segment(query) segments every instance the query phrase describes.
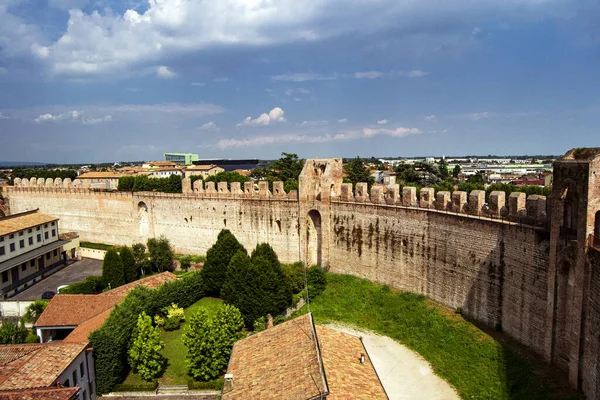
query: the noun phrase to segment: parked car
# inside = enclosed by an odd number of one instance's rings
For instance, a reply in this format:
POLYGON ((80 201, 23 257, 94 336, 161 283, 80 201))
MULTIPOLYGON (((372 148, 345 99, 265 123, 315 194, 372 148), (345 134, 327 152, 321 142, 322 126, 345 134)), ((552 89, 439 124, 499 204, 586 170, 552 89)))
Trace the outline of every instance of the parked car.
POLYGON ((41 295, 41 299, 45 300, 49 300, 53 298, 54 297, 56 293, 53 291, 46 291, 41 295))

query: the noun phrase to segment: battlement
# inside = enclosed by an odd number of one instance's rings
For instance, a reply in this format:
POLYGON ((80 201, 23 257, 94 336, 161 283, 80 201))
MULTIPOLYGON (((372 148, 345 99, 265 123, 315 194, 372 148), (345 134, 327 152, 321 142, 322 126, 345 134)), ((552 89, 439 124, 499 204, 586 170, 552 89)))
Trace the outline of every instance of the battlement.
POLYGON ((513 192, 506 199, 506 193, 502 191, 494 191, 490 193, 488 201, 483 190, 474 190, 469 193, 462 191, 440 191, 436 193, 433 188, 422 188, 418 197, 416 187, 406 186, 401 189, 397 184, 385 187, 377 185, 372 186, 369 194, 367 183, 357 183, 354 189, 352 183, 343 183, 341 187, 340 196, 331 199, 332 201, 362 203, 424 209, 441 212, 468 215, 508 221, 541 227, 545 227, 547 223, 547 202, 545 196, 535 195, 528 196, 521 192, 513 192))
MULTIPOLYGON (((184 178, 182 182, 182 193, 142 192, 134 192, 138 194, 152 195, 159 197, 186 197, 209 198, 243 198, 261 200, 285 200, 298 201, 298 192, 294 190, 286 193, 284 189, 284 183, 280 181, 273 182, 272 190, 270 190, 268 182, 258 182, 258 186, 251 182, 245 182, 243 188, 240 182, 218 182, 215 186, 215 182, 205 182, 198 180, 192 184, 190 178, 184 178)), ((13 187, 7 187, 7 191, 22 192, 94 194, 113 196, 131 196, 131 192, 126 192, 110 190, 101 190, 91 187, 90 182, 76 179, 72 181, 68 178, 64 180, 60 178, 52 179, 35 178, 25 179, 16 178, 13 187)))

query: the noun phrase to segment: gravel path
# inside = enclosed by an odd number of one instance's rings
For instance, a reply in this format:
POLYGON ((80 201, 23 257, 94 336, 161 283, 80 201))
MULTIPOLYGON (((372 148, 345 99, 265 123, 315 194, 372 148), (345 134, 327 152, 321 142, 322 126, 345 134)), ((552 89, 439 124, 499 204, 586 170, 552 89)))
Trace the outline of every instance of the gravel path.
POLYGON ((395 400, 460 400, 459 396, 449 384, 441 378, 434 374, 429 363, 416 353, 390 338, 367 330, 340 324, 327 324, 329 328, 356 336, 362 337, 363 343, 372 361, 374 367, 390 399, 395 400))

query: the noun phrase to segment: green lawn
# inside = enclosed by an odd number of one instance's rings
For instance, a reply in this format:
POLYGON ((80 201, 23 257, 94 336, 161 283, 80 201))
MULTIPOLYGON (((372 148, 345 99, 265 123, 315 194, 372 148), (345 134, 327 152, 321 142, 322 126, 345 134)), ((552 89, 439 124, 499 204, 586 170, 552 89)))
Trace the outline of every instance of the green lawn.
MULTIPOLYGON (((185 327, 192 314, 200 308, 205 308, 211 317, 221 305, 223 303, 221 299, 208 297, 202 299, 185 309, 186 322, 182 323, 180 329, 168 332, 161 329, 161 339, 165 344, 162 354, 168 359, 168 366, 166 370, 158 380, 160 384, 172 385, 177 384, 187 384, 189 379, 185 362, 185 358, 188 350, 181 340, 181 336, 184 332, 185 327)), ((124 383, 128 385, 137 385, 144 382, 137 374, 130 372, 124 383)))
MULTIPOLYGON (((350 276, 327 274, 327 288, 322 294, 311 302, 311 310, 317 323, 342 322, 373 330, 396 340, 417 352, 430 362, 437 374, 445 379, 456 388, 463 399, 476 400, 524 400, 583 399, 583 396, 568 389, 563 383, 548 376, 544 365, 526 359, 523 351, 516 351, 516 346, 498 342, 483 331, 450 310, 433 303, 422 296, 398 291, 350 276)), ((307 312, 305 307, 301 312, 307 312)))

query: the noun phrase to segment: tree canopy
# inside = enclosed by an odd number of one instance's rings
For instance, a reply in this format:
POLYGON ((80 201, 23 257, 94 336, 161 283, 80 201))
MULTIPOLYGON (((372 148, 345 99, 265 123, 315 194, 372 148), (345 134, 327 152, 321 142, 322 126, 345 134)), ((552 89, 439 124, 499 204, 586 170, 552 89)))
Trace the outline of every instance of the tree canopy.
POLYGON ((349 161, 344 167, 344 169, 347 175, 347 181, 355 185, 358 183, 362 183, 364 182, 369 184, 369 186, 374 183, 374 179, 371 175, 363 159, 357 156, 357 157, 349 161))
POLYGON ((218 296, 224 283, 226 278, 227 268, 234 255, 239 251, 246 253, 245 248, 240 244, 232 233, 228 230, 224 229, 218 235, 216 243, 207 251, 205 264, 201 272, 206 288, 207 294, 218 296))
POLYGON ((160 351, 164 348, 164 344, 160 339, 160 335, 158 327, 153 327, 151 318, 143 311, 138 317, 137 325, 134 334, 132 343, 128 352, 128 356, 129 363, 133 370, 139 374, 142 379, 149 381, 155 378, 164 370, 165 364, 165 360, 160 351))
POLYGON ((150 256, 150 265, 153 271, 157 272, 170 271, 173 267, 173 260, 174 254, 170 247, 170 244, 168 240, 165 236, 161 236, 158 238, 150 238, 147 242, 147 246, 150 256))
POLYGON ((102 277, 106 284, 106 285, 110 285, 111 288, 115 288, 122 285, 126 283, 124 271, 122 261, 118 253, 114 248, 107 249, 104 259, 102 269, 102 277))

